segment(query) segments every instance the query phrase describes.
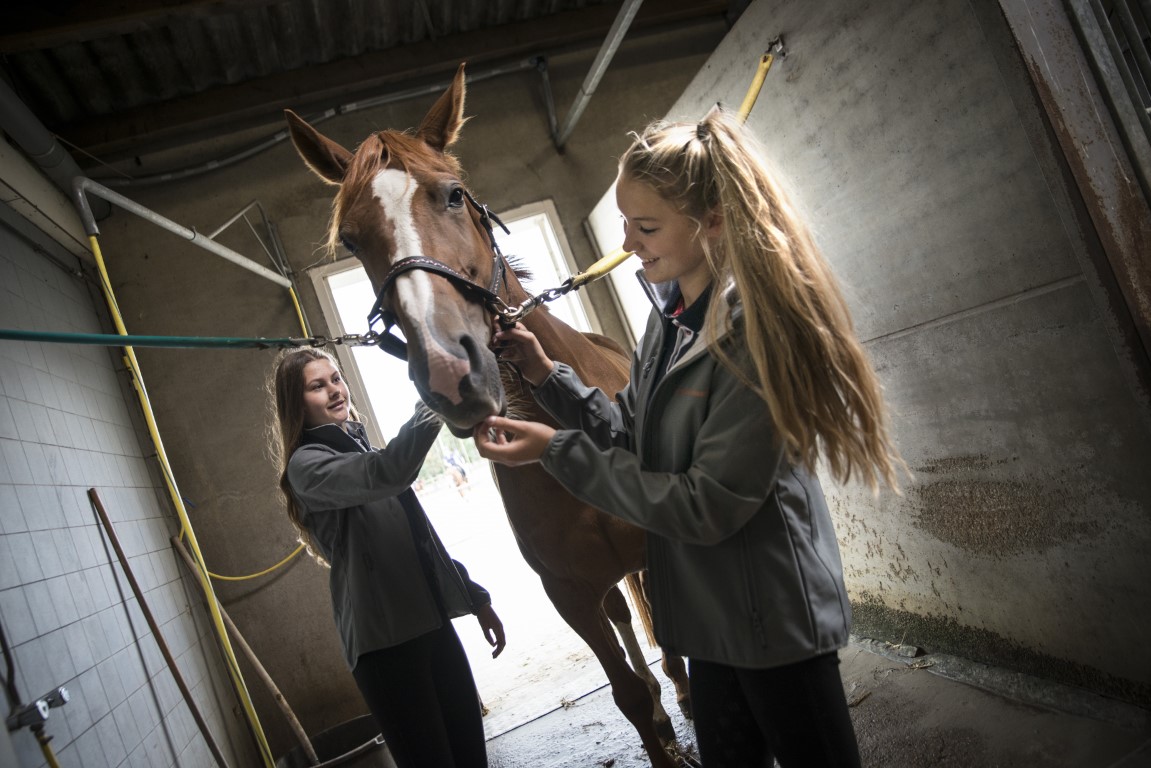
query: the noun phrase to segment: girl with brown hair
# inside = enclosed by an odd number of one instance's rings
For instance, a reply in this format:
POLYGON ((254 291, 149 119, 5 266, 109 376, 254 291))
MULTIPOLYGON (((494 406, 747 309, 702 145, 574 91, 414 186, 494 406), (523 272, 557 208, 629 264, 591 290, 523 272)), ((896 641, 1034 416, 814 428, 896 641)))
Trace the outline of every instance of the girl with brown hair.
POLYGON ((487 768, 486 746, 479 699, 467 657, 450 620, 469 613, 476 615, 495 658, 505 646, 504 630, 486 590, 471 581, 464 566, 450 558, 411 488, 443 423, 422 402, 385 449, 372 448, 351 404, 349 392, 334 358, 319 349, 286 351, 279 359, 273 377, 281 487, 291 521, 315 558, 328 567, 333 612, 348 666, 399 768, 487 768))

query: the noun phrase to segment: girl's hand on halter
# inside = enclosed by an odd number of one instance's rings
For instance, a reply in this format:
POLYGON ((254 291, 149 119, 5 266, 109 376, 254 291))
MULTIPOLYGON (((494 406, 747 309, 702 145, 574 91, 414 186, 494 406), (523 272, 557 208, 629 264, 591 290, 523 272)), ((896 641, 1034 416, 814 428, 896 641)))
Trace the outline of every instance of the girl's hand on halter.
POLYGON ((495 416, 491 416, 477 426, 474 433, 474 440, 480 455, 484 458, 509 466, 518 466, 538 461, 547 447, 556 430, 542 423, 514 420, 495 416))
POLYGON ((536 336, 520 322, 509 328, 505 329, 499 326, 497 321, 492 341, 492 346, 500 360, 514 364, 519 370, 522 377, 535 388, 545 380, 552 370, 553 362, 544 352, 536 336))

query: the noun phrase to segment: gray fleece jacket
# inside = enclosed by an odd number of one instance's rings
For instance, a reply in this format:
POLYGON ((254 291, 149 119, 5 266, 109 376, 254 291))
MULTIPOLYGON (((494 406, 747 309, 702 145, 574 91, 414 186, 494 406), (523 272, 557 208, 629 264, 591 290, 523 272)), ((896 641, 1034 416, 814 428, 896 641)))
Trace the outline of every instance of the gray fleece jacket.
POLYGON ((349 669, 354 669, 361 654, 397 645, 440 627, 444 620, 475 612, 491 600, 486 590, 471 581, 463 566, 450 558, 410 488, 443 422, 422 404, 385 449, 371 449, 361 424, 348 422, 350 433, 333 424, 305 430, 304 442, 290 457, 287 472, 292 491, 303 512, 302 518, 321 554, 331 565, 329 581, 333 612, 349 669))
POLYGON ((559 362, 533 395, 566 429, 556 432, 540 462, 576 497, 602 510, 646 529, 649 582, 655 635, 662 648, 674 654, 745 668, 767 668, 801 661, 843 647, 850 627, 850 609, 835 532, 817 477, 787 463, 764 403, 708 351, 707 338, 718 339, 738 354, 742 344, 738 303, 733 302, 728 328, 710 329, 660 378, 655 371, 666 334, 677 330, 660 309, 668 305, 658 289, 679 291, 675 285, 650 286, 641 278, 656 307, 634 359, 629 387, 614 400, 600 390, 584 386, 570 367, 559 362))

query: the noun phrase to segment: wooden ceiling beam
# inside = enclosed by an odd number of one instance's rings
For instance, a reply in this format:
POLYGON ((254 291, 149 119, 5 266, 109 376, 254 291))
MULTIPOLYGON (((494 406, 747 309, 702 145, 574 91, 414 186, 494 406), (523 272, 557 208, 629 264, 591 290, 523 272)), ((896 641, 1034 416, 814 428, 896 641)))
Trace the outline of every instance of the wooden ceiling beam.
POLYGON ((64 45, 135 33, 182 20, 228 14, 274 4, 279 0, 183 0, 179 3, 168 0, 86 0, 68 3, 66 11, 55 9, 52 3, 18 2, 5 10, 4 30, 0 37, 0 53, 17 53, 59 47, 64 45))
MULTIPOLYGON (((326 109, 369 95, 383 94, 437 78, 448 78, 462 60, 473 66, 513 60, 598 41, 607 35, 618 11, 614 5, 593 7, 385 50, 300 71, 286 72, 165 102, 55 128, 61 137, 94 157, 112 161, 178 145, 189 138, 277 122, 284 107, 300 111, 326 109)), ((630 29, 636 30, 723 16, 730 9, 728 0, 663 0, 642 6, 630 29)))

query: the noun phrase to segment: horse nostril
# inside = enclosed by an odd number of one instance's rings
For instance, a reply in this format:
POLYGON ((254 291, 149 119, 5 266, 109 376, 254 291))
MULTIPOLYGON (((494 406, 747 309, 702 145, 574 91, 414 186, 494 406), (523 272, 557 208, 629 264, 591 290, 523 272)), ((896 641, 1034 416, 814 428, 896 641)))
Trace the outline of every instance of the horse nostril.
POLYGON ((469 365, 472 372, 476 372, 483 369, 483 355, 488 352, 487 347, 479 344, 472 335, 468 334, 463 336, 460 340, 460 345, 466 353, 469 365))

